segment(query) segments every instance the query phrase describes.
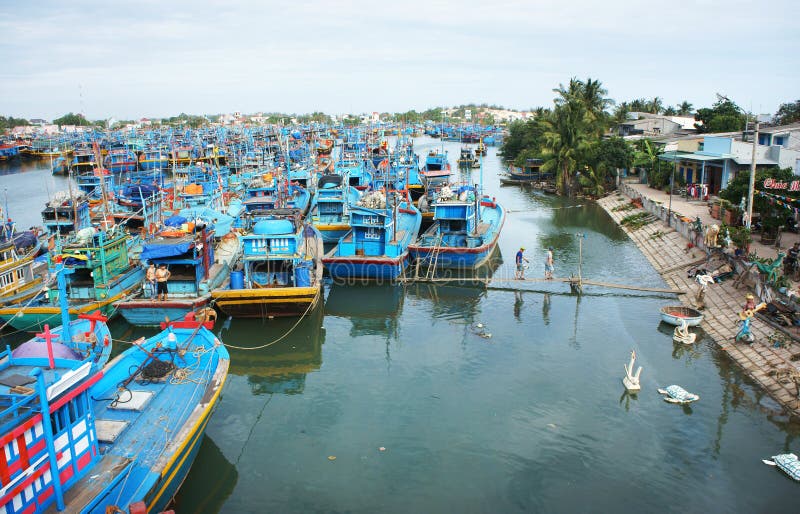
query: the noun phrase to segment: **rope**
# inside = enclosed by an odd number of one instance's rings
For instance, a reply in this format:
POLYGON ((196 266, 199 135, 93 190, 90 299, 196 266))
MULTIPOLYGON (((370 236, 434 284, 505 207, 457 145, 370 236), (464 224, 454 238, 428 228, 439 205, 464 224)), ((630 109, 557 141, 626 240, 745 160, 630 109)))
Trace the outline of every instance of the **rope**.
POLYGON ((223 343, 227 348, 231 348, 241 350, 258 350, 263 349, 278 343, 284 339, 296 329, 297 327, 303 320, 311 309, 313 307, 317 304, 318 297, 312 302, 311 302, 306 310, 292 327, 285 333, 278 338, 268 343, 255 347, 242 347, 223 343))

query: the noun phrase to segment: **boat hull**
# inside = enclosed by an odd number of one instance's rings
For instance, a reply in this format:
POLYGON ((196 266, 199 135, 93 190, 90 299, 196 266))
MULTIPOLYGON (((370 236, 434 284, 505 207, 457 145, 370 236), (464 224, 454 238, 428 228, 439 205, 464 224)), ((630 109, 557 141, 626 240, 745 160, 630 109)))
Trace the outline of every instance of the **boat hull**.
POLYGON ((329 274, 335 281, 358 280, 383 280, 394 281, 399 277, 408 264, 408 253, 406 252, 397 258, 383 257, 358 256, 340 257, 329 257, 323 258, 323 262, 329 274))
POLYGON ((321 289, 320 285, 310 287, 272 287, 252 289, 228 289, 216 290, 211 293, 218 309, 235 318, 255 318, 300 316, 307 312, 319 299, 321 289))
POLYGON ((496 211, 495 225, 487 233, 488 242, 474 247, 455 247, 441 246, 437 248, 431 246, 409 245, 409 253, 414 259, 429 263, 436 254, 436 267, 454 269, 473 269, 485 264, 492 254, 495 248, 505 220, 505 214, 501 207, 498 205, 493 207, 496 211))
MULTIPOLYGON (((10 326, 17 330, 32 332, 42 330, 45 324, 54 326, 61 323, 61 309, 54 305, 21 307, 18 305, 11 307, 0 308, 0 318, 8 321, 10 326)), ((114 304, 137 291, 144 276, 144 270, 136 268, 120 279, 114 293, 101 300, 90 301, 79 305, 70 306, 69 315, 71 320, 76 319, 79 314, 85 314, 98 310, 104 315, 109 316, 113 315, 115 311, 114 304)))
POLYGON ((129 323, 136 326, 158 326, 167 319, 172 320, 180 320, 189 313, 197 310, 208 305, 211 297, 208 293, 200 297, 181 299, 173 299, 162 301, 147 299, 137 299, 124 302, 117 305, 119 314, 129 323))

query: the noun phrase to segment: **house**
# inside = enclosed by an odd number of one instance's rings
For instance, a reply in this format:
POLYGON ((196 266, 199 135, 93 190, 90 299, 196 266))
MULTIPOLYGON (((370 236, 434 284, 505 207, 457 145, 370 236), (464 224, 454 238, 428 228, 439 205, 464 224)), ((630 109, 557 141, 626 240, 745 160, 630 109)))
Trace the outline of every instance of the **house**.
MULTIPOLYGON (((667 151, 660 155, 659 159, 675 163, 676 173, 689 184, 707 184, 709 194, 716 194, 722 189, 740 172, 749 172, 752 163, 753 147, 751 142, 743 141, 742 135, 737 133, 707 134, 701 138, 688 138, 679 140, 666 146, 667 151)), ((755 150, 756 167, 767 168, 773 167, 782 168, 792 168, 795 174, 800 174, 800 151, 779 145, 757 144, 755 150)), ((787 136, 786 141, 789 145, 791 141, 787 136)), ((785 134, 779 130, 776 134, 785 134)), ((759 137, 759 143, 763 138, 759 137)))
POLYGON ((44 126, 48 124, 47 120, 36 118, 28 120, 31 125, 36 126, 44 126))
POLYGON ((781 126, 763 127, 759 128, 759 144, 769 146, 780 146, 791 150, 800 151, 800 122, 781 126))
POLYGON ((654 117, 652 118, 644 118, 633 120, 627 120, 621 123, 617 127, 617 132, 620 137, 637 136, 655 136, 675 133, 681 128, 680 124, 667 119, 664 117, 654 117))

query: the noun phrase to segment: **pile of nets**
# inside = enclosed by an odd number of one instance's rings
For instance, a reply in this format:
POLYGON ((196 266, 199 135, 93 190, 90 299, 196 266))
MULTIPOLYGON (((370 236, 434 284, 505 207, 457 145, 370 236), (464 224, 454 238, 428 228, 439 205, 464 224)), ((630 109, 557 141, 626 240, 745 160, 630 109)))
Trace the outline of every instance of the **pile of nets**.
POLYGON ((386 197, 384 193, 380 191, 372 191, 362 196, 357 203, 358 206, 373 209, 384 209, 386 206, 386 197))
POLYGON ((72 192, 72 194, 68 191, 58 191, 54 193, 52 199, 46 204, 50 207, 58 207, 67 204, 72 197, 77 201, 83 200, 87 195, 82 191, 78 190, 72 192))

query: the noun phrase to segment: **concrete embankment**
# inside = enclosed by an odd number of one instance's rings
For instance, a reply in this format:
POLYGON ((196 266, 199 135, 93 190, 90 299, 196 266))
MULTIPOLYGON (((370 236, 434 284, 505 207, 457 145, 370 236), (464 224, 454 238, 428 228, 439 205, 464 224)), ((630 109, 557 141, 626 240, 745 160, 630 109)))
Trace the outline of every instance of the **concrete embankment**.
MULTIPOLYGON (((761 386, 792 415, 800 418, 800 402, 794 377, 800 377, 800 344, 790 341, 784 346, 776 348, 767 340, 776 330, 757 318, 752 319, 751 332, 756 336, 756 342, 750 345, 733 341, 738 330, 738 314, 742 309, 747 291, 744 287, 736 288, 733 279, 709 285, 705 297, 704 321, 701 326, 705 333, 743 369, 745 373, 761 386)), ((621 210, 632 200, 621 193, 613 193, 597 202, 620 225, 623 218, 638 213, 651 213, 655 220, 635 230, 624 229, 669 286, 688 292, 679 296, 680 301, 686 306, 694 307, 694 297, 699 285, 686 275, 689 268, 705 257, 705 251, 686 248, 693 235, 686 220, 682 221, 673 218, 672 228, 663 221, 667 217, 662 205, 650 203, 645 199, 643 208, 621 210)), ((631 192, 623 187, 622 191, 631 192)))

